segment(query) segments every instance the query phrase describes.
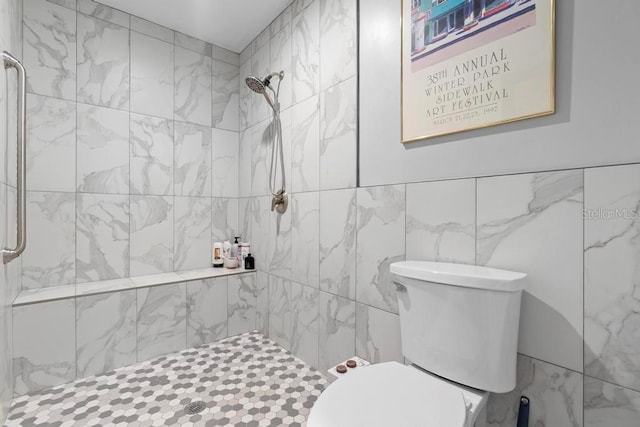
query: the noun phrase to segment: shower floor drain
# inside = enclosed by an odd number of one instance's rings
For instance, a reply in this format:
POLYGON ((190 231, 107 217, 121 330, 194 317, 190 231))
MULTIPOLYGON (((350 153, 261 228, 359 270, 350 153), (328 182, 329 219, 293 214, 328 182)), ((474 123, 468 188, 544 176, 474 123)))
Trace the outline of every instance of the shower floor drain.
POLYGON ((184 408, 185 413, 189 415, 193 415, 202 412, 206 407, 205 403, 201 401, 195 401, 186 405, 184 408))

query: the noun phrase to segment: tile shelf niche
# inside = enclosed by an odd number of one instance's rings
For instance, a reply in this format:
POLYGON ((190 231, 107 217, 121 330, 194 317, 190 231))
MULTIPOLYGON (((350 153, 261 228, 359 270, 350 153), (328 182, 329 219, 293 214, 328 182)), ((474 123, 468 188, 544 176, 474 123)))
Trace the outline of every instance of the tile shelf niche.
POLYGON ((255 274, 255 270, 216 268, 199 269, 124 278, 73 284, 35 289, 22 290, 13 302, 13 307, 58 300, 107 293, 139 288, 152 287, 196 280, 227 276, 243 274, 255 274))

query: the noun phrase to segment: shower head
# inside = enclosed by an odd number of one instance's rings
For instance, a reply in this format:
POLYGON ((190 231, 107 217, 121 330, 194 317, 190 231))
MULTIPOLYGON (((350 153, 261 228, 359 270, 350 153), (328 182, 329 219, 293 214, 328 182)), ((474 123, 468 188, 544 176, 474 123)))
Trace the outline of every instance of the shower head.
POLYGON ((277 109, 274 103, 267 93, 267 87, 274 94, 277 105, 277 94, 271 86, 270 84, 272 77, 278 76, 281 81, 284 77, 284 71, 270 73, 264 80, 262 80, 254 76, 250 76, 245 79, 246 85, 253 91, 264 96, 268 103, 275 112, 277 112, 277 109))
POLYGON ((263 81, 258 78, 254 76, 250 76, 245 79, 245 81, 246 85, 253 91, 259 94, 263 94, 266 90, 266 86, 268 86, 269 82, 268 80, 263 81))
POLYGON ((270 82, 273 77, 278 76, 281 81, 284 77, 284 71, 274 72, 270 74, 263 80, 259 79, 260 78, 254 76, 250 76, 245 79, 245 82, 250 89, 255 92, 261 94, 266 92, 266 88, 270 87, 270 82))

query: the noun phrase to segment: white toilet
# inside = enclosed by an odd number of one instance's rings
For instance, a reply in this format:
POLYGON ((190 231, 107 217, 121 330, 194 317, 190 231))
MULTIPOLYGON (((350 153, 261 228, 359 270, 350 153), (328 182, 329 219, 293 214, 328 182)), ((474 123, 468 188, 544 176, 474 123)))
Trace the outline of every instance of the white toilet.
POLYGON ((413 365, 408 366, 395 362, 381 363, 351 370, 332 384, 321 394, 310 413, 307 427, 484 427, 486 419, 485 408, 489 392, 504 393, 515 388, 516 358, 521 295, 526 283, 526 274, 469 265, 416 261, 393 263, 390 268, 397 289, 403 354, 413 365))

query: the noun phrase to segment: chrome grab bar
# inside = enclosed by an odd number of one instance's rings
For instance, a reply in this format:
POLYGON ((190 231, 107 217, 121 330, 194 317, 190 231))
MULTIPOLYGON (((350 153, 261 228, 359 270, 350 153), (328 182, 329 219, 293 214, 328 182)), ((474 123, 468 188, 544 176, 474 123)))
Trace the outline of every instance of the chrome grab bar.
POLYGON ((26 71, 21 62, 5 50, 2 54, 4 69, 15 68, 17 72, 18 94, 17 110, 18 114, 17 120, 18 124, 17 135, 17 230, 16 246, 15 249, 5 248, 2 251, 4 264, 8 263, 19 256, 24 252, 26 245, 26 134, 27 130, 26 121, 26 71))

